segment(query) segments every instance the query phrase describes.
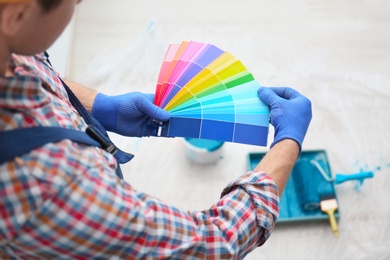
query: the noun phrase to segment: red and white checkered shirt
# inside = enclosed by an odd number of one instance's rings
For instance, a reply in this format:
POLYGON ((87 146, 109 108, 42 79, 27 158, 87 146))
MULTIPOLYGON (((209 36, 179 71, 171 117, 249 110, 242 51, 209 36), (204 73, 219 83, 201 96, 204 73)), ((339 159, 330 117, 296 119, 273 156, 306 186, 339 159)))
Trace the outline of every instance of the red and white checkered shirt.
MULTIPOLYGON (((116 162, 113 156, 101 149, 66 140, 55 143, 49 143, 0 166, 0 259, 159 259, 163 258, 176 259, 239 259, 265 242, 272 231, 279 212, 279 203, 277 188, 272 179, 264 173, 248 172, 229 184, 222 193, 221 199, 208 209, 201 211, 184 211, 137 190, 116 176, 115 171, 116 162)), ((86 124, 69 102, 67 95, 57 75, 47 62, 46 58, 43 54, 31 57, 13 55, 12 60, 15 70, 15 77, 0 77, 0 131, 37 126, 57 126, 81 130, 86 129, 86 124)))

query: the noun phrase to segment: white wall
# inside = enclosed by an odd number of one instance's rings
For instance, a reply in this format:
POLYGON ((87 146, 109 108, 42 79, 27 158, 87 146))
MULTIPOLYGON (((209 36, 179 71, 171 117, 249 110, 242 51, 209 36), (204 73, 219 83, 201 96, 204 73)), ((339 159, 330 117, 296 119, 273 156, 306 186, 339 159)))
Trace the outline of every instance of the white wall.
POLYGON ((60 75, 65 78, 69 76, 69 67, 71 59, 71 45, 73 37, 73 19, 72 22, 69 24, 60 37, 48 50, 49 56, 50 56, 50 60, 52 64, 60 75))

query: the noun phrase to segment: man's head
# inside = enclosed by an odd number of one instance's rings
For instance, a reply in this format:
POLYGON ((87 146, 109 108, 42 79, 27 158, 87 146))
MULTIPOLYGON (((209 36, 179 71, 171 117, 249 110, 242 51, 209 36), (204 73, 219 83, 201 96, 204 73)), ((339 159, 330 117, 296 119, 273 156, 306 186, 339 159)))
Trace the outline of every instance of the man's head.
POLYGON ((13 53, 25 55, 32 55, 48 49, 60 35, 66 27, 70 20, 73 14, 75 5, 82 0, 0 0, 0 44, 5 48, 8 53, 13 53))

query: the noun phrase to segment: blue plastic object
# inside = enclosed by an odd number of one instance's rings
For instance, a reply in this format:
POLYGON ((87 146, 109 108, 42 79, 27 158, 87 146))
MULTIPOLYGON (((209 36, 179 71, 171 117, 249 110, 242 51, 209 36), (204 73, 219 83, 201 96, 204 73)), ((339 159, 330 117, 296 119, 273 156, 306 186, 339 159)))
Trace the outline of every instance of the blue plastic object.
MULTIPOLYGON (((337 196, 335 188, 335 183, 333 180, 329 163, 326 152, 323 150, 316 150, 312 151, 302 151, 292 171, 284 192, 280 201, 280 215, 277 223, 322 220, 330 220, 327 214, 322 212, 320 208, 320 197, 323 195, 334 196, 337 201, 337 196), (321 168, 322 172, 317 169, 321 168)), ((255 168, 258 163, 266 153, 250 153, 248 156, 248 168, 251 170, 255 168)), ((338 209, 335 213, 335 217, 339 219, 340 213, 340 205, 338 205, 338 209)))
POLYGON ((370 178, 374 177, 374 173, 371 171, 367 171, 369 172, 361 172, 353 174, 336 174, 336 176, 335 181, 334 179, 335 184, 339 184, 345 182, 345 181, 356 180, 363 182, 366 178, 370 178))
POLYGON ((224 143, 224 142, 212 140, 208 140, 193 138, 185 138, 186 141, 195 147, 206 150, 207 151, 212 152, 220 148, 224 143))

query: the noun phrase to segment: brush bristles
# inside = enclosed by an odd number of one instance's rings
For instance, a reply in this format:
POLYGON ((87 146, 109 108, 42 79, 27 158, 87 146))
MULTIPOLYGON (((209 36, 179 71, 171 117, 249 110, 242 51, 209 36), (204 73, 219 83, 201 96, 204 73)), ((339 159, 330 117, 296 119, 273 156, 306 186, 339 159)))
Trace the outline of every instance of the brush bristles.
POLYGON ((320 206, 322 210, 331 209, 336 209, 338 207, 336 199, 327 199, 329 200, 325 200, 321 201, 320 206))

